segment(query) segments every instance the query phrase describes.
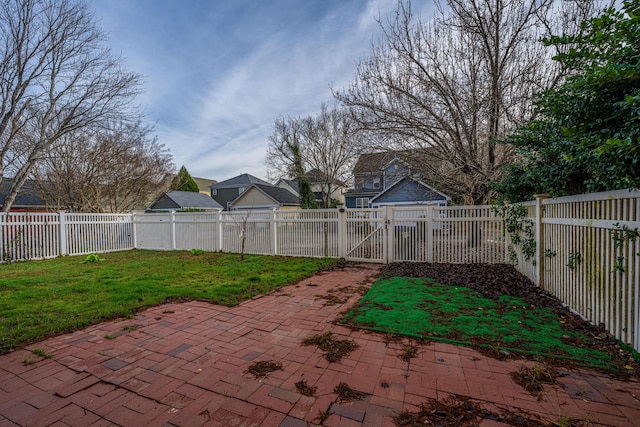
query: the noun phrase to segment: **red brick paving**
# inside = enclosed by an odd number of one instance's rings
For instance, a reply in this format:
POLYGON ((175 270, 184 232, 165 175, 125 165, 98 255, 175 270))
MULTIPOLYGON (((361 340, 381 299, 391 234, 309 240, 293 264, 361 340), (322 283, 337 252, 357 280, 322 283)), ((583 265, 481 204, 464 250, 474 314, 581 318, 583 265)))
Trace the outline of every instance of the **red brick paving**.
MULTIPOLYGON (((399 358, 403 343, 385 343, 381 335, 336 325, 331 322, 361 297, 343 290, 346 303, 334 305, 319 297, 347 286, 371 285, 380 267, 364 264, 319 274, 297 284, 231 308, 194 301, 151 308, 130 319, 109 322, 45 341, 0 357, 0 426, 264 426, 301 427, 309 425, 393 427, 393 417, 405 410, 415 411, 426 400, 457 394, 471 398, 490 411, 505 409, 524 414, 537 414, 550 423, 571 416, 602 426, 640 426, 640 382, 619 382, 588 371, 567 371, 557 387, 548 387, 540 402, 514 383, 509 374, 528 362, 492 360, 470 349, 439 343, 421 346, 417 357, 406 363, 399 358), (337 338, 354 340, 360 347, 339 363, 328 363, 317 347, 300 345, 305 337, 331 330, 337 338), (256 361, 274 361, 282 364, 282 370, 257 379, 246 371, 256 361), (368 395, 361 401, 341 402, 333 390, 340 381, 368 395), (295 383, 301 380, 318 389, 313 398, 297 393, 295 383), (41 360, 29 351, 38 348, 52 354, 53 358, 41 360)), ((481 427, 496 427, 505 425, 485 419, 481 427)))

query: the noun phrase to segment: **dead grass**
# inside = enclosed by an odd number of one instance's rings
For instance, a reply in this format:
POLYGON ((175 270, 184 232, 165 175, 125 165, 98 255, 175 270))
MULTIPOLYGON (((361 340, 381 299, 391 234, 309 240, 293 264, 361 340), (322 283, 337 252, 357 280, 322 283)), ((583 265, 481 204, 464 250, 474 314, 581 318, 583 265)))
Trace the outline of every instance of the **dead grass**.
POLYGON ((244 372, 253 374, 257 378, 264 378, 270 373, 278 370, 282 370, 282 364, 277 362, 269 361, 257 361, 244 372))
POLYGON ((357 343, 351 340, 341 340, 334 338, 331 331, 328 331, 323 334, 309 336, 303 340, 303 345, 307 346, 310 345, 315 345, 325 352, 325 358, 330 362, 338 362, 358 347, 357 343))
POLYGON ((338 395, 338 402, 348 402, 356 400, 362 400, 366 397, 366 393, 352 389, 347 383, 341 382, 334 388, 334 392, 338 395))

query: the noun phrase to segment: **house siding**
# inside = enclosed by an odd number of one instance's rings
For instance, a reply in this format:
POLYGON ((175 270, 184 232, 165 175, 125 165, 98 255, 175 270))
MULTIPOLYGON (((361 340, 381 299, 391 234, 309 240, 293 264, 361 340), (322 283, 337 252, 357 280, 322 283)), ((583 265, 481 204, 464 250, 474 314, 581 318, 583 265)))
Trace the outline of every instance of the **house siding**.
POLYGON ((217 195, 211 194, 211 197, 215 200, 222 206, 224 210, 228 210, 228 203, 231 202, 239 196, 239 190, 238 186, 233 188, 222 188, 214 189, 217 191, 217 195))
POLYGON ((235 201, 233 208, 250 208, 258 206, 261 207, 277 207, 278 205, 274 200, 267 196, 255 187, 253 187, 248 190, 240 197, 235 201))
POLYGON ((404 177, 410 175, 410 169, 405 163, 400 160, 396 158, 386 166, 383 170, 383 178, 382 176, 383 184, 383 190, 390 187, 404 177))
POLYGON ((413 180, 405 179, 394 187, 383 194, 374 201, 374 205, 387 204, 392 204, 409 203, 413 202, 418 203, 441 202, 446 202, 446 198, 442 195, 436 192, 431 191, 423 186, 419 183, 413 180))
POLYGON ((350 208, 357 208, 356 199, 361 198, 367 198, 370 200, 380 192, 374 191, 372 192, 363 192, 347 194, 345 196, 345 207, 350 208))

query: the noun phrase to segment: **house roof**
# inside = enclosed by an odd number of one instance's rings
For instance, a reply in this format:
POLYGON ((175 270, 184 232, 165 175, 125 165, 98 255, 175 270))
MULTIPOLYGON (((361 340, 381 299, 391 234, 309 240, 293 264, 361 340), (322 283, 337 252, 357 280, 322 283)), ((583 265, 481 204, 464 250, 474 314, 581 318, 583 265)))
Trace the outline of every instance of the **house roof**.
POLYGON ((267 185, 259 184, 252 185, 281 205, 298 205, 299 203, 298 197, 286 189, 268 184, 267 185))
POLYGON ((195 177, 191 177, 197 185, 200 192, 208 192, 211 186, 218 183, 216 180, 204 178, 195 177))
POLYGON ((406 201, 421 202, 426 202, 434 200, 444 200, 448 201, 452 199, 447 195, 437 190, 421 181, 411 177, 404 177, 378 194, 369 201, 373 204, 388 195, 393 194, 396 190, 402 186, 406 186, 407 183, 413 183, 417 186, 425 189, 424 193, 416 194, 416 196, 422 196, 422 197, 406 201), (428 199, 424 196, 431 196, 428 199))
MULTIPOLYGON (((309 179, 312 184, 328 182, 328 175, 324 172, 316 168, 310 170, 305 174, 309 179)), ((335 185, 346 187, 345 183, 335 178, 331 178, 330 182, 335 185)))
POLYGON ((288 179, 282 178, 280 179, 279 179, 275 186, 278 187, 280 183, 283 183, 289 187, 297 193, 299 192, 299 188, 298 181, 294 179, 288 179))
MULTIPOLYGON (((37 208, 41 209, 45 208, 49 205, 53 204, 52 200, 47 201, 42 197, 42 193, 37 183, 32 180, 27 180, 22 187, 17 196, 13 204, 12 208, 37 208)), ((8 178, 4 177, 0 183, 0 206, 3 206, 8 195, 11 187, 13 184, 13 178, 8 178)))
POLYGON ((148 209, 153 209, 165 198, 175 203, 176 207, 179 209, 223 209, 220 204, 209 196, 201 193, 181 191, 171 191, 164 194, 155 201, 148 209))
POLYGON ((253 184, 272 185, 268 183, 268 182, 246 173, 245 173, 211 185, 210 186, 211 189, 242 187, 247 187, 253 184))
POLYGON ((409 166, 413 173, 420 173, 426 162, 434 163, 435 162, 439 163, 440 159, 435 154, 435 147, 422 150, 389 151, 372 153, 364 153, 360 155, 354 167, 354 175, 373 173, 378 173, 387 165, 396 158, 400 159, 409 166))

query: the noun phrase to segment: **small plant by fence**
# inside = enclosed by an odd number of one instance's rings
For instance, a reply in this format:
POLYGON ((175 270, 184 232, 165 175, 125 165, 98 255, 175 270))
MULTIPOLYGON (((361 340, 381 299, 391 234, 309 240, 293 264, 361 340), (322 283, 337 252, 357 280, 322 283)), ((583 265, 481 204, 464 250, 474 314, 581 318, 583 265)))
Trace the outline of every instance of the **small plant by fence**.
POLYGON ((18 213, 0 214, 0 259, 5 262, 56 257, 60 255, 81 255, 138 248, 157 250, 200 250, 273 255, 319 257, 339 257, 351 260, 385 263, 399 261, 457 263, 511 263, 535 283, 559 298, 569 307, 597 325, 602 324, 618 338, 640 350, 640 191, 622 191, 558 198, 538 197, 536 201, 500 208, 488 206, 426 207, 387 207, 376 209, 347 209, 247 211, 210 213, 99 214, 60 213, 18 213))

